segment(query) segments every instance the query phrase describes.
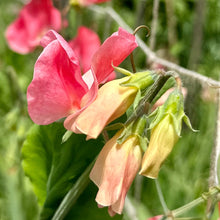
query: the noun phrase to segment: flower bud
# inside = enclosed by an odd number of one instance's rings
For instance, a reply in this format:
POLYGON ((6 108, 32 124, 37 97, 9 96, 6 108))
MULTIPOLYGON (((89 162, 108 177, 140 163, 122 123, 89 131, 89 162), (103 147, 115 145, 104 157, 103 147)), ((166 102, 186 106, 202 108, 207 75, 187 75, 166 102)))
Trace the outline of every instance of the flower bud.
POLYGON ((179 139, 182 127, 182 120, 193 130, 191 126, 190 122, 187 116, 185 115, 183 107, 183 96, 181 92, 176 89, 170 95, 165 103, 154 111, 149 117, 154 117, 154 118, 150 125, 151 133, 149 145, 145 153, 142 161, 142 165, 141 169, 140 174, 151 178, 157 178, 159 171, 161 166, 172 150, 174 146, 179 139))

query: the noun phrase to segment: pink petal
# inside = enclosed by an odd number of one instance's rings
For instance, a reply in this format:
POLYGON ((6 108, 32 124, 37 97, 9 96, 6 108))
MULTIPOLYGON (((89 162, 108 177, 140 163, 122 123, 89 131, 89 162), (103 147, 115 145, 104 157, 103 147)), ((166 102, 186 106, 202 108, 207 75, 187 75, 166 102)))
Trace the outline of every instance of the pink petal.
POLYGON ((114 212, 120 214, 121 214, 123 207, 126 194, 140 166, 141 152, 139 146, 135 147, 136 137, 132 137, 120 146, 116 142, 121 132, 118 132, 112 139, 108 141, 100 153, 90 175, 91 180, 99 187, 99 190, 96 199, 97 203, 103 206, 111 206, 111 209, 108 211, 114 211, 109 214, 114 212))
POLYGON ((53 7, 51 0, 32 0, 29 4, 25 5, 21 11, 18 18, 7 28, 6 33, 6 38, 11 49, 18 53, 25 54, 33 51, 35 47, 39 44, 41 38, 45 33, 48 29, 52 28, 57 31, 61 29, 61 17, 60 13, 57 9, 53 7))
MULTIPOLYGON (((78 111, 81 107, 81 100, 83 96, 87 93, 88 87, 83 80, 81 76, 80 68, 76 58, 74 58, 74 52, 71 53, 71 49, 62 37, 57 35, 60 39, 56 38, 49 43, 45 48, 42 53, 39 57, 35 65, 34 72, 34 77, 31 83, 28 88, 27 92, 28 108, 29 114, 33 121, 38 124, 48 124, 53 122, 59 119, 67 116, 78 111), (64 48, 63 45, 68 47, 64 48)), ((50 35, 54 36, 54 32, 49 32, 49 36, 50 35)), ((45 38, 48 39, 48 34, 45 38)))
POLYGON ((82 97, 81 102, 81 109, 80 109, 76 112, 75 113, 70 115, 65 119, 64 124, 64 125, 67 130, 71 130, 76 133, 81 133, 77 128, 75 122, 79 115, 93 102, 97 95, 98 91, 98 84, 93 72, 91 70, 89 71, 83 75, 83 79, 84 81, 87 85, 89 89, 89 91, 82 97))
POLYGON ((119 31, 113 34, 113 35, 106 39, 106 40, 96 52, 93 57, 92 60, 92 69, 95 73, 99 84, 106 80, 111 73, 112 73, 114 69, 113 69, 112 65, 117 66, 138 46, 136 42, 135 36, 129 33, 125 30, 119 27, 119 31))
POLYGON ((95 32, 83 26, 82 26, 78 29, 78 33, 76 37, 77 38, 75 38, 69 42, 69 43, 71 47, 74 51, 78 57, 78 58, 80 61, 81 67, 83 71, 83 73, 87 72, 90 69, 91 63, 92 58, 95 52, 97 51, 101 44, 98 36, 95 32))

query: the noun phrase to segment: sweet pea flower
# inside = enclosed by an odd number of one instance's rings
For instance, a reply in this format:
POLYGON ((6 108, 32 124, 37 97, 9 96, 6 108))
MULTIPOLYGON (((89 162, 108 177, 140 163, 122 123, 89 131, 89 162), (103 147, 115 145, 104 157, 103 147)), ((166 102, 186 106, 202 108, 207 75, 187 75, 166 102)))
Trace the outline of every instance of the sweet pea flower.
POLYGON ((67 117, 64 123, 67 129, 72 130, 75 121, 80 114, 84 110, 93 102, 97 95, 98 85, 107 79, 113 70, 112 63, 117 66, 137 47, 137 44, 134 36, 123 29, 119 28, 118 32, 115 33, 106 40, 93 55, 89 71, 87 71, 82 77, 78 58, 67 42, 58 34, 54 31, 49 31, 42 40, 41 44, 45 47, 43 51, 36 62, 34 70, 34 77, 27 90, 28 110, 30 116, 35 123, 44 125, 49 124, 61 118, 67 117))
POLYGON ((114 216, 116 213, 121 214, 123 209, 125 199, 127 192, 139 169, 141 162, 142 153, 137 136, 131 136, 121 144, 118 144, 117 141, 122 131, 119 131, 114 137, 107 142, 101 151, 92 170, 90 174, 90 178, 99 188, 96 198, 97 203, 99 208, 108 206, 108 211, 110 216, 114 216))
POLYGON ((41 38, 48 30, 52 28, 58 32, 61 28, 61 15, 59 11, 53 6, 51 0, 32 0, 21 10, 17 19, 7 28, 6 33, 6 38, 8 42, 10 48, 14 51, 21 54, 26 54, 33 51, 35 47, 39 45, 41 38))
POLYGON ((126 111, 134 101, 137 94, 140 89, 145 89, 154 82, 154 75, 149 72, 140 72, 120 79, 114 80, 105 84, 99 89, 98 94, 94 102, 84 111, 83 111, 75 121, 75 122, 70 129, 76 133, 83 133, 87 135, 87 139, 93 138, 96 139, 106 125, 113 121, 117 118, 124 114, 126 111), (87 122, 89 118, 89 124, 87 122))
POLYGON ((137 93, 138 89, 134 87, 124 87, 119 84, 128 79, 125 77, 121 79, 114 80, 105 84, 99 89, 97 97, 93 103, 86 109, 82 112, 76 120, 72 129, 76 133, 82 133, 87 134, 87 139, 91 138, 96 139, 106 125, 111 122, 125 113, 128 108, 133 102, 137 93), (88 120, 89 118, 89 123, 84 123, 88 120))
POLYGON ((94 4, 106 2, 111 0, 70 0, 70 4, 84 7, 87 6, 92 5, 90 4, 94 4))

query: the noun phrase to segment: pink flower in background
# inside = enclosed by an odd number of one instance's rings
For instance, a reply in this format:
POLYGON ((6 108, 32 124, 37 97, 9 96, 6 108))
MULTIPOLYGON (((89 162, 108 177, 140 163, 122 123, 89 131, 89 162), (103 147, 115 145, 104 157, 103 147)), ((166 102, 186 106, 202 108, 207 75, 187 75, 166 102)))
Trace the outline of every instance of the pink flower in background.
POLYGON ((107 142, 100 153, 92 170, 90 174, 90 178, 99 188, 96 198, 99 208, 103 207, 108 206, 108 211, 110 216, 114 216, 116 213, 121 214, 123 209, 125 199, 127 192, 135 177, 139 169, 141 163, 142 151, 139 144, 139 140, 137 136, 131 136, 121 144, 117 144, 117 140, 122 132, 120 130, 114 137, 107 142))
POLYGON ((87 6, 92 5, 90 4, 94 4, 106 2, 111 0, 70 0, 70 4, 74 5, 87 6))
MULTIPOLYGON (((81 69, 83 73, 87 72, 90 68, 91 66, 91 62, 92 58, 95 53, 99 48, 101 45, 101 43, 99 37, 95 32, 88 28, 83 26, 80 26, 78 30, 77 36, 69 42, 69 44, 74 51, 78 58, 80 63, 81 69)), ((108 81, 112 80, 116 78, 116 75, 114 71, 108 76, 107 81, 108 81)))
POLYGON ((29 114, 33 121, 38 124, 49 124, 61 118, 67 117, 64 124, 67 129, 74 130, 74 123, 79 114, 92 102, 93 102, 97 95, 98 85, 107 79, 113 70, 112 63, 117 67, 137 46, 137 44, 134 36, 123 29, 119 27, 119 31, 110 36, 99 48, 92 57, 91 63, 91 67, 82 77, 81 73, 79 61, 77 56, 67 42, 58 34, 54 31, 49 31, 46 36, 42 39, 41 44, 45 47, 38 59, 35 65, 33 79, 28 88, 27 92, 28 108, 29 114))
POLYGON ((51 0, 31 0, 20 12, 18 18, 7 28, 6 33, 6 38, 8 42, 9 47, 14 51, 21 54, 26 54, 34 50, 37 45, 39 45, 42 36, 51 28, 57 31, 61 30, 61 17, 60 13, 57 9, 53 7, 51 0))
POLYGON ((94 53, 98 50, 101 45, 101 43, 98 35, 93 31, 83 26, 81 26, 78 30, 77 36, 69 42, 69 44, 74 51, 77 56, 79 60, 82 71, 83 72, 85 73, 86 72, 90 69, 92 57, 93 57, 94 53))

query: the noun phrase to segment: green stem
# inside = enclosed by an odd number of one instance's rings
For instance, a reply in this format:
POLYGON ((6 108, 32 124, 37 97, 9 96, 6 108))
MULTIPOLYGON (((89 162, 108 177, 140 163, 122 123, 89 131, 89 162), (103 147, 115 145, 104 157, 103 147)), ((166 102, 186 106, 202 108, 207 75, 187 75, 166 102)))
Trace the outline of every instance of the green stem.
POLYGON ((155 179, 155 181, 156 187, 160 202, 163 208, 165 214, 168 214, 170 212, 166 204, 162 191, 159 183, 157 179, 155 179))
POLYGON ((220 191, 219 188, 215 187, 216 188, 212 188, 208 193, 202 193, 204 194, 200 197, 185 205, 179 208, 172 211, 173 216, 175 217, 180 215, 193 208, 206 201, 213 196, 216 196, 219 192, 220 191))
POLYGON ((146 108, 145 110, 146 103, 151 103, 154 98, 160 90, 164 85, 169 78, 174 75, 169 73, 162 72, 157 74, 160 74, 159 78, 155 81, 150 90, 140 102, 138 106, 136 111, 131 115, 125 123, 125 125, 127 125, 131 122, 139 118, 144 114, 146 113, 146 108))
POLYGON ((77 200, 89 183, 89 174, 94 164, 95 160, 87 167, 87 168, 80 177, 67 194, 64 198, 57 210, 52 219, 53 220, 61 220, 65 218, 71 208, 77 200))

